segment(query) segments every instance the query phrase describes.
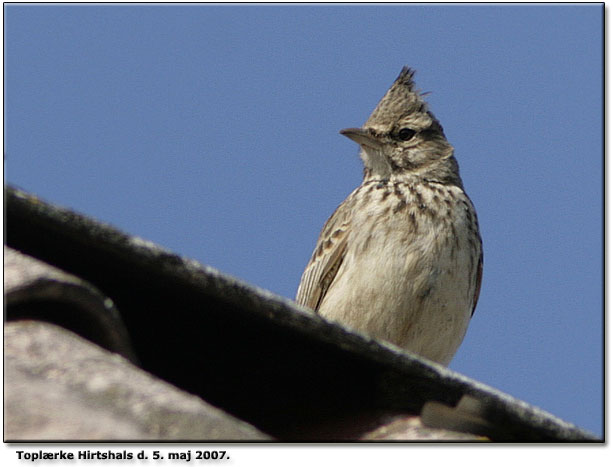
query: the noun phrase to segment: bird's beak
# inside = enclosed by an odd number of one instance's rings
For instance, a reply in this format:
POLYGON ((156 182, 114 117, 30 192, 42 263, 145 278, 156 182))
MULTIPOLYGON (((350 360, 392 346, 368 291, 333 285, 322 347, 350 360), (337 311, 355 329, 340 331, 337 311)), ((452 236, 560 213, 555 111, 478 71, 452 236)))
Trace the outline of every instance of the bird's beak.
POLYGON ((375 149, 379 149, 381 145, 377 139, 368 131, 360 128, 348 128, 340 131, 340 134, 344 135, 362 146, 364 146, 375 149))

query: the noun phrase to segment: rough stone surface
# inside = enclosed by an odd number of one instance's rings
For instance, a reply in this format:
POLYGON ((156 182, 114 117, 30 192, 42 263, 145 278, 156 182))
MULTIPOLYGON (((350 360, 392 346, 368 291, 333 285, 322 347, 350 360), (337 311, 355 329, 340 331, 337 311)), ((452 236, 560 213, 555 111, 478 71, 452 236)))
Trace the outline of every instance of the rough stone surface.
POLYGON ((100 291, 90 284, 77 277, 4 245, 4 293, 8 319, 28 318, 54 322, 74 331, 109 350, 119 353, 135 363, 136 358, 125 326, 111 299, 103 295, 100 291))
POLYGON ((17 321, 4 324, 4 369, 5 381, 4 404, 4 441, 26 440, 267 440, 271 438, 246 423, 235 418, 191 395, 142 371, 120 356, 107 351, 58 326, 37 321, 17 321))

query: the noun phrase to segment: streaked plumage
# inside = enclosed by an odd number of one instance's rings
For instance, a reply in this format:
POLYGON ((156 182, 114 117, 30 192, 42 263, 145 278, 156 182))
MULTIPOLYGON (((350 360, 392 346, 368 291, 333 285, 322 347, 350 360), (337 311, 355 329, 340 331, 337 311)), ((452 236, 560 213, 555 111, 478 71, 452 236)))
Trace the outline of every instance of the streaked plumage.
POLYGON ((360 144, 364 170, 364 180, 336 210, 324 225, 310 261, 303 274, 296 298, 297 302, 315 310, 323 316, 441 363, 448 364, 462 341, 478 299, 482 267, 482 250, 476 212, 462 185, 452 147, 446 140, 442 128, 414 87, 412 71, 405 67, 362 128, 342 130, 343 134, 360 144))

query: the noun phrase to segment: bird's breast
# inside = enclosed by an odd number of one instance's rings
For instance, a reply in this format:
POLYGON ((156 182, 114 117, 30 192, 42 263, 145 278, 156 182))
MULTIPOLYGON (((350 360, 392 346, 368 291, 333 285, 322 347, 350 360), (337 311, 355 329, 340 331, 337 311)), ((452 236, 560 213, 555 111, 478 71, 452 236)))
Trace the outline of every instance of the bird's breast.
POLYGON ((459 187, 413 185, 380 182, 362 186, 352 194, 354 206, 346 255, 336 277, 320 307, 320 314, 348 324, 373 336, 388 340, 407 349, 444 363, 450 359, 463 337, 471 314, 474 289, 475 252, 471 242, 473 215, 470 202, 459 187))

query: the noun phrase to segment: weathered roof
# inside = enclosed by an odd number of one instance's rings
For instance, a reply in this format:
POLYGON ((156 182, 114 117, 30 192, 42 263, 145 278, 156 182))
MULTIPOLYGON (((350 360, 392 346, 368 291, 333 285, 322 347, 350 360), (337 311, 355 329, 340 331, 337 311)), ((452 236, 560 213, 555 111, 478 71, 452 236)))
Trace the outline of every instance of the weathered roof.
POLYGON ((4 435, 6 441, 75 440, 239 440, 261 441, 270 440, 268 436, 246 423, 231 416, 203 401, 139 369, 118 355, 106 351, 62 327, 36 320, 16 320, 5 324, 4 337, 5 408, 4 413, 5 426, 4 435))
MULTIPOLYGON (((419 423, 428 422, 430 426, 471 432, 495 440, 528 441, 597 441, 596 436, 535 407, 443 367, 327 321, 287 299, 241 281, 154 244, 64 208, 55 206, 10 186, 5 189, 6 213, 6 243, 12 248, 74 276, 113 301, 114 308, 98 312, 120 317, 132 352, 144 370, 216 406, 279 440, 301 440, 380 439, 383 428, 405 419, 407 428, 421 414, 419 423)), ((7 319, 18 318, 17 308, 7 299, 7 319)))

